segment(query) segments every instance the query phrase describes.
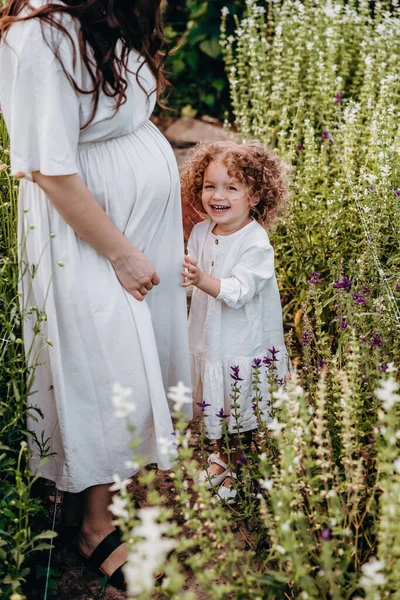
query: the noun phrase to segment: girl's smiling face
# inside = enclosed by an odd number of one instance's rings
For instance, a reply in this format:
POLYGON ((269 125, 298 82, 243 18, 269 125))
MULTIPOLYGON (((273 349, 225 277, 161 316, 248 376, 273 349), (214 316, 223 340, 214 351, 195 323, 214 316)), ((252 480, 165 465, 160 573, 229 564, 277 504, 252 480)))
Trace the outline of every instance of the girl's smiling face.
POLYGON ((245 184, 230 176, 225 166, 222 162, 212 161, 205 170, 204 175, 202 193, 202 203, 205 211, 218 226, 220 230, 228 232, 237 228, 245 224, 249 217, 251 206, 248 193, 249 189, 245 184))

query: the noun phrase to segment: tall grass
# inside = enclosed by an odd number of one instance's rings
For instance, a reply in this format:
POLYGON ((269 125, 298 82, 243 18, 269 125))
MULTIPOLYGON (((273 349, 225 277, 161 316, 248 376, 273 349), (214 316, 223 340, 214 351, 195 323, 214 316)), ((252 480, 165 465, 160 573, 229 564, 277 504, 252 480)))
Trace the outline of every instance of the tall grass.
POLYGON ((33 497, 32 489, 37 477, 29 471, 28 464, 30 454, 26 440, 29 435, 26 424, 28 410, 27 401, 32 389, 34 379, 35 365, 34 361, 29 367, 26 362, 22 334, 23 321, 29 308, 22 306, 19 283, 24 268, 19 253, 17 235, 17 214, 18 182, 10 175, 9 164, 9 142, 4 122, 0 114, 0 441, 0 475, 1 479, 0 496, 0 597, 6 599, 15 594, 19 594, 29 570, 24 564, 28 554, 34 550, 49 548, 49 544, 42 540, 52 538, 52 532, 33 533, 31 529, 32 518, 40 512, 40 501, 33 497))

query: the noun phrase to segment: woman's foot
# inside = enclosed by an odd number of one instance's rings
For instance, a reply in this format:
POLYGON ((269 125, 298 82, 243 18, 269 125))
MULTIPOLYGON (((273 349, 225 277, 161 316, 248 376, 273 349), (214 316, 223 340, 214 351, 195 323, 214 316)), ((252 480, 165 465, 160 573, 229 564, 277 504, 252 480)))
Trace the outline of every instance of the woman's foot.
POLYGON ((105 553, 109 550, 108 554, 103 561, 98 565, 93 565, 104 574, 110 577, 127 561, 128 556, 128 552, 126 544, 121 542, 118 538, 117 533, 115 527, 111 527, 103 530, 90 530, 82 528, 79 534, 78 545, 77 547, 80 554, 89 561, 95 551, 107 536, 113 532, 116 532, 110 539, 111 540, 106 549, 105 553))

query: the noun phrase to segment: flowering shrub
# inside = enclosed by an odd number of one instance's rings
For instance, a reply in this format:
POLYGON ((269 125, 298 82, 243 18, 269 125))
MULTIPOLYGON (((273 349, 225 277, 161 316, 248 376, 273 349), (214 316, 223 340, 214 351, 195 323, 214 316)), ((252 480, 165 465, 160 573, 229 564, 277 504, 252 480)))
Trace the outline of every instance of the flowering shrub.
MULTIPOLYGON (((400 152, 399 139, 400 92, 398 32, 400 17, 397 7, 375 2, 375 13, 372 19, 368 2, 282 0, 268 3, 247 0, 244 20, 236 20, 236 34, 228 37, 225 32, 228 11, 223 9, 222 44, 229 78, 236 127, 244 139, 257 138, 273 146, 290 164, 291 199, 288 212, 272 235, 288 334, 287 341, 297 369, 284 388, 276 379, 271 358, 253 364, 254 411, 258 414, 260 369, 268 369, 272 403, 269 422, 260 419, 253 449, 240 460, 239 503, 229 508, 220 505, 207 490, 195 481, 206 449, 191 446, 186 423, 179 420, 174 438, 180 457, 173 470, 177 506, 168 536, 176 538, 175 548, 163 566, 166 575, 160 587, 165 597, 195 598, 183 590, 188 568, 210 598, 287 599, 399 598, 400 580, 400 396, 397 378, 399 362, 400 220, 400 152)), ((241 374, 233 369, 232 412, 240 395, 241 374)))

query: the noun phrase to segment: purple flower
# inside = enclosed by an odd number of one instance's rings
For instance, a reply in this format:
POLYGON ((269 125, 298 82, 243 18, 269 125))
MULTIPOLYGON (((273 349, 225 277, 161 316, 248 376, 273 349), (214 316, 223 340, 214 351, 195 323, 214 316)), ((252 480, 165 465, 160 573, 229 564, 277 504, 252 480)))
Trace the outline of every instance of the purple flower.
POLYGON ((330 532, 329 528, 324 528, 321 534, 321 539, 324 541, 329 541, 330 537, 330 532))
POLYGON ((342 98, 340 93, 336 93, 335 96, 334 104, 338 104, 342 103, 342 98))
POLYGON ((367 341, 366 337, 364 336, 363 336, 359 339, 361 339, 361 342, 365 344, 367 341))
POLYGON ((324 129, 322 132, 322 139, 324 140, 328 140, 330 136, 328 130, 324 129))
POLYGON ((339 328, 342 330, 346 330, 348 326, 348 324, 346 320, 346 317, 343 317, 339 324, 339 328))
POLYGON ((222 407, 218 413, 216 413, 216 416, 221 419, 227 418, 231 415, 227 414, 224 414, 223 408, 222 407))
POLYGON ((247 465, 247 460, 245 456, 243 455, 236 461, 237 465, 241 465, 243 466, 247 465))
POLYGON ((360 293, 355 292, 352 297, 353 297, 354 302, 357 304, 362 304, 366 302, 366 300, 362 294, 360 293))
POLYGON ((318 367, 320 370, 323 366, 327 365, 327 362, 325 361, 321 358, 319 358, 318 363, 318 367))
POLYGON ((235 381, 243 381, 243 377, 242 379, 239 374, 240 367, 238 366, 232 366, 231 368, 232 372, 230 375, 231 378, 235 381))
POLYGON ((395 291, 400 291, 400 284, 396 284, 395 291))
POLYGON ((305 345, 307 345, 311 344, 311 336, 309 332, 305 331, 306 332, 303 332, 301 339, 300 337, 300 342, 305 345))
POLYGON ((202 412, 204 412, 207 406, 208 407, 212 405, 208 403, 207 403, 203 401, 204 402, 199 402, 195 403, 201 408, 202 412))
POLYGON ((400 189, 397 189, 395 192, 395 196, 400 197, 400 189))
POLYGON ((277 355, 280 351, 279 349, 275 349, 274 345, 272 348, 268 349, 267 350, 271 353, 272 357, 271 357, 274 362, 278 360, 277 355))
POLYGON ((368 190, 370 191, 374 191, 374 189, 375 189, 373 185, 369 186, 368 190))
POLYGON ((252 403, 252 409, 254 413, 257 409, 257 403, 252 403))
POLYGON ((346 276, 343 276, 341 280, 334 280, 333 288, 336 289, 345 289, 348 293, 353 284, 346 276))
POLYGON ((252 368, 259 368, 261 366, 262 362, 262 360, 258 358, 254 358, 253 365, 252 363, 252 368))
POLYGON ((263 359, 263 363, 268 367, 272 365, 274 361, 273 360, 273 359, 266 356, 263 359))
POLYGON ((300 150, 301 152, 304 148, 303 144, 299 143, 296 147, 296 150, 300 152, 300 150))
POLYGON ((370 348, 371 347, 374 347, 382 344, 386 341, 377 335, 378 334, 372 333, 372 339, 369 343, 370 348))
POLYGON ((386 373, 386 372, 388 368, 388 364, 384 362, 382 363, 381 364, 381 368, 382 372, 386 373))
POLYGON ((309 283, 311 285, 318 284, 322 283, 320 279, 319 278, 321 274, 316 272, 317 271, 313 271, 310 275, 310 279, 306 282, 309 283))
POLYGON ((362 287, 362 294, 368 294, 372 292, 372 290, 368 288, 364 285, 362 287))

